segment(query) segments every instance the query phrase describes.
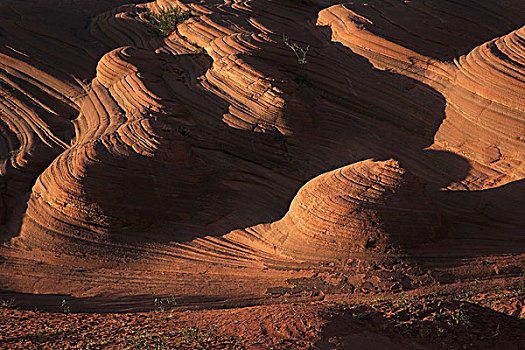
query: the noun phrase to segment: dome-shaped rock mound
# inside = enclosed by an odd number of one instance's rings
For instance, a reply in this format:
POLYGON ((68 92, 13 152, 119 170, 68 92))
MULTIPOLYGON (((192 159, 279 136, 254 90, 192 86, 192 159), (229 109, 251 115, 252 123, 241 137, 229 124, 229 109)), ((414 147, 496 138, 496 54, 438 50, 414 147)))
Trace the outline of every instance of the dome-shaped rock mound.
POLYGON ((329 261, 349 259, 355 257, 367 260, 401 249, 410 249, 434 238, 443 232, 444 226, 442 215, 427 194, 416 176, 400 166, 396 160, 390 159, 385 161, 366 160, 325 173, 311 180, 299 190, 284 218, 270 225, 265 237, 283 254, 304 260, 329 261))

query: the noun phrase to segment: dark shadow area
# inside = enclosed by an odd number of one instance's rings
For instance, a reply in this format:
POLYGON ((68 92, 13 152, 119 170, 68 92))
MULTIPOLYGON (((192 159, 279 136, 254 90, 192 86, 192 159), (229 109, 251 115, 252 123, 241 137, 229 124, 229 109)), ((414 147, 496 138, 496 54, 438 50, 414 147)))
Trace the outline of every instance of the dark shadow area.
POLYGON ((374 305, 342 305, 332 313, 327 314, 328 323, 321 332, 321 340, 316 343, 316 349, 406 349, 439 348, 469 348, 518 349, 525 339, 524 321, 475 304, 448 299, 438 298, 431 300, 413 300, 402 296, 397 300, 379 302, 374 305))
POLYGON ((472 256, 490 254, 525 254, 525 219, 523 215, 523 209, 525 205, 525 180, 519 180, 496 188, 474 191, 443 191, 435 196, 446 214, 450 217, 449 221, 455 224, 451 226, 450 239, 442 243, 450 247, 448 254, 452 253, 459 257, 464 256, 472 256))
POLYGON ((159 311, 173 311, 226 309, 240 307, 247 307, 259 305, 264 301, 263 297, 257 298, 249 297, 233 299, 227 295, 222 296, 176 295, 141 294, 124 296, 118 295, 100 295, 93 297, 73 297, 62 294, 37 294, 6 291, 0 291, 0 301, 6 306, 0 306, 15 309, 59 313, 98 313, 102 314, 159 311), (168 304, 169 299, 173 304, 168 304))
POLYGON ((7 0, 0 3, 0 42, 6 43, 0 49, 2 53, 22 60, 66 82, 73 82, 73 77, 86 80, 91 79, 96 65, 97 47, 94 43, 79 37, 80 33, 93 16, 125 4, 137 3, 145 3, 147 0, 119 0, 93 1, 87 6, 85 0, 76 0, 65 2, 58 0, 44 1, 7 0))
POLYGON ((461 1, 447 0, 401 1, 394 2, 382 0, 371 2, 363 0, 346 2, 344 6, 367 19, 359 23, 367 30, 390 41, 423 55, 441 60, 449 60, 467 53, 475 47, 494 38, 508 33, 523 25, 523 13, 525 13, 525 3, 520 0, 505 1, 504 7, 501 2, 489 0, 465 0, 461 1))

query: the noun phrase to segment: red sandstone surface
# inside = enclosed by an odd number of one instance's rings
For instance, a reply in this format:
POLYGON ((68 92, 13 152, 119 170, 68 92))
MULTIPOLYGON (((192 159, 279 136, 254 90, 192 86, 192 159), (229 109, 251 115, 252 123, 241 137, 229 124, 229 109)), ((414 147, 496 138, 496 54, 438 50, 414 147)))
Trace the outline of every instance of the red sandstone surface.
POLYGON ((285 348, 344 349, 525 348, 525 3, 521 0, 376 0, 347 2, 323 0, 180 1, 78 0, 1 0, 0 11, 0 348, 285 348), (151 14, 174 5, 193 14, 166 37, 159 36, 151 24, 151 14), (301 63, 282 36, 309 50, 301 63))

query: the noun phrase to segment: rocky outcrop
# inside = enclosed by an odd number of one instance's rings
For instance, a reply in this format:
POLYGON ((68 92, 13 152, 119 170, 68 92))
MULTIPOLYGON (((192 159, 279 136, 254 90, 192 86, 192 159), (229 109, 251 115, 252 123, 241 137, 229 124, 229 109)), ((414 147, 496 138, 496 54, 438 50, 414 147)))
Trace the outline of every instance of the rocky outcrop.
MULTIPOLYGON (((0 269, 2 287, 58 294, 55 283, 10 282, 11 271, 40 280, 40 261, 57 280, 74 263, 90 270, 95 281, 100 263, 123 271, 132 265, 142 272, 154 266, 187 276, 213 269, 215 285, 205 293, 221 293, 222 285, 234 290, 240 285, 227 275, 236 269, 254 269, 241 278, 254 282, 263 265, 286 268, 356 259, 369 263, 396 253, 439 258, 452 255, 515 253, 523 246, 522 223, 516 216, 524 200, 516 194, 524 179, 524 53, 523 0, 511 0, 499 5, 491 1, 359 1, 334 5, 332 1, 277 1, 273 0, 185 2, 159 1, 131 5, 122 0, 73 2, 49 1, 43 9, 19 0, 7 0, 1 3, 0 32, 0 213, 1 257, 8 257, 0 269), (148 10, 158 12, 172 3, 194 14, 166 37, 159 37, 148 22, 148 10), (308 51, 304 61, 298 61, 292 49, 283 42, 283 34, 308 51)), ((198 295, 204 289, 191 278, 179 281, 187 295, 198 295)))
POLYGON ((439 210, 424 190, 418 179, 408 171, 402 168, 397 161, 391 159, 384 161, 365 160, 320 175, 305 184, 298 192, 293 200, 287 213, 282 219, 274 223, 257 227, 254 230, 279 253, 302 260, 329 261, 344 261, 354 258, 362 260, 372 260, 396 251, 413 248, 436 239, 445 233, 445 226, 439 210))

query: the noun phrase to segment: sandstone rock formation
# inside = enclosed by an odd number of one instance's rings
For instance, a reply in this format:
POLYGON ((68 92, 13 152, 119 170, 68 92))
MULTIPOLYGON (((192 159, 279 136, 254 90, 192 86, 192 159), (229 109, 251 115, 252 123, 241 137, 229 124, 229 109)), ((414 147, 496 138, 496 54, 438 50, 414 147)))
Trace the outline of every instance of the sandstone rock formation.
POLYGON ((523 254, 525 247, 522 215, 525 154, 525 34, 523 1, 412 1, 377 0, 342 3, 333 1, 167 1, 49 1, 41 6, 19 0, 4 0, 0 6, 0 239, 0 288, 25 293, 64 293, 77 296, 97 296, 108 288, 124 295, 147 293, 147 286, 178 290, 189 298, 259 298, 267 286, 308 272, 316 263, 345 263, 353 258, 369 264, 395 252, 431 266, 468 264, 483 255, 523 254), (157 12, 173 4, 194 14, 167 37, 158 37, 148 20, 148 9, 157 12), (302 65, 282 39, 284 34, 309 50, 302 65))
POLYGON ((283 219, 271 224, 261 236, 268 240, 279 252, 304 260, 323 260, 330 261, 357 258, 366 260, 399 248, 412 248, 442 236, 445 230, 443 220, 438 209, 427 195, 416 177, 401 167, 397 161, 392 159, 385 161, 366 160, 325 173, 311 180, 300 189, 283 219))

